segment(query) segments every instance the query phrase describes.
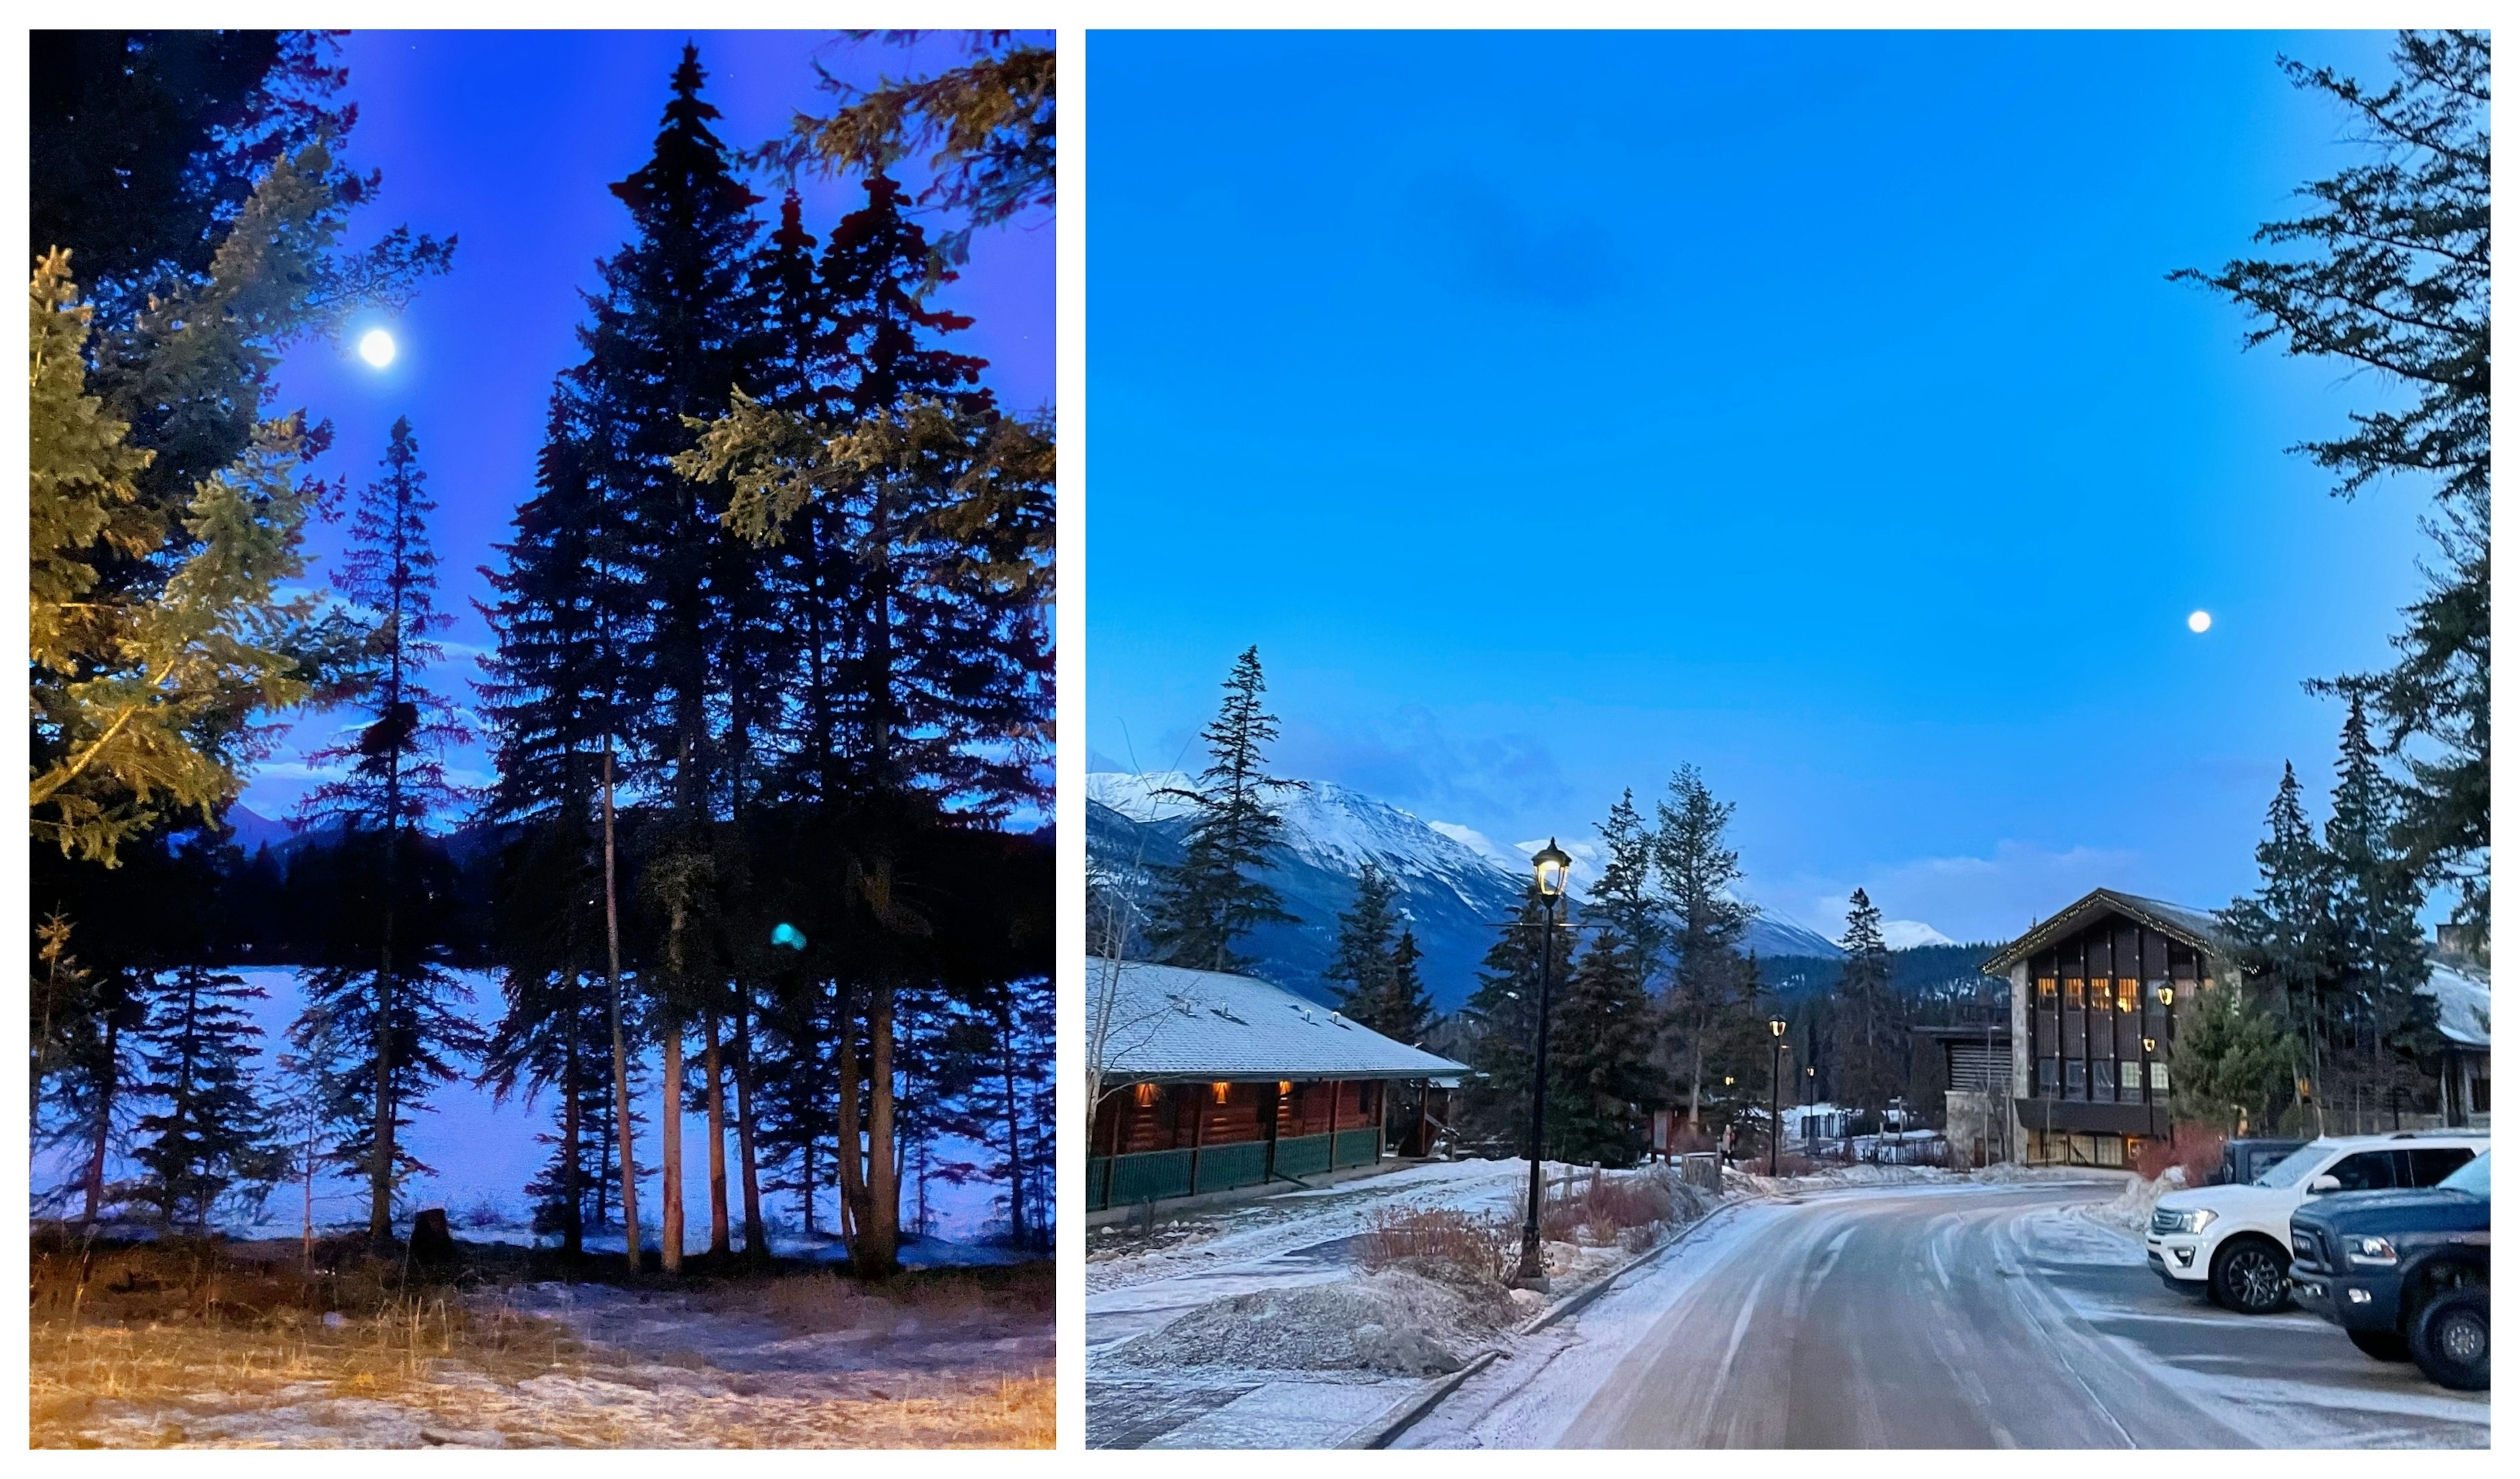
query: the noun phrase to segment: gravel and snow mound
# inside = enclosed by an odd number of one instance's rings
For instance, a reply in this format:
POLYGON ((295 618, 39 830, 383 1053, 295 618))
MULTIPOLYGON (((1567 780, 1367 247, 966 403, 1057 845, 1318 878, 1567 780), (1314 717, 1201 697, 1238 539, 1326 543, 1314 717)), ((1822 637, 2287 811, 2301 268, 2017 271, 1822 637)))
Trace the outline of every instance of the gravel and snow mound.
POLYGON ((2148 1181, 2138 1176, 2128 1175, 2126 1185, 2117 1197, 2105 1203, 2087 1204, 2079 1208, 2084 1216, 2113 1227, 2139 1232, 2149 1225, 2156 1204, 2165 1194, 2185 1188, 2185 1176, 2183 1167, 2171 1166, 2157 1179, 2148 1181))
POLYGON ((1259 1290, 1219 1299, 1121 1347, 1114 1360, 1138 1367, 1229 1367, 1254 1369, 1369 1370, 1390 1375, 1432 1375, 1461 1369, 1465 1350, 1495 1335, 1511 1321, 1517 1308, 1502 1289, 1476 1292, 1393 1268, 1331 1283, 1259 1290))

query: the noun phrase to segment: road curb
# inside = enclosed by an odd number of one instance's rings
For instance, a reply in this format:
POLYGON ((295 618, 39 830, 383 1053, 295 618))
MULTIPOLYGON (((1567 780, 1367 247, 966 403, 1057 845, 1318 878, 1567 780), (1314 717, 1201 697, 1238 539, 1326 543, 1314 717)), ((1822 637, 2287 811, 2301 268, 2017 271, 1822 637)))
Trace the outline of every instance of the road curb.
POLYGON ((1335 1446, 1343 1450, 1383 1450, 1462 1385, 1504 1355, 1502 1348, 1491 1348, 1472 1358, 1461 1370, 1439 1379, 1418 1393, 1405 1399, 1335 1446))
POLYGON ((1533 1334, 1583 1309, 1602 1295, 1620 1278, 1681 1245, 1721 1215, 1755 1198, 1745 1195, 1728 1198, 1714 1205, 1706 1213, 1652 1248, 1638 1255, 1569 1298, 1536 1316, 1514 1331, 1517 1337, 1533 1334))

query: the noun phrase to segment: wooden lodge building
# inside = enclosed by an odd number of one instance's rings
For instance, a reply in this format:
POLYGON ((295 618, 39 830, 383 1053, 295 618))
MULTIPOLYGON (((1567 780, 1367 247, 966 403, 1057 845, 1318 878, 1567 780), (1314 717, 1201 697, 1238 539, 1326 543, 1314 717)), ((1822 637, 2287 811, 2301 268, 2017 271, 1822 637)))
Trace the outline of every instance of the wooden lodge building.
POLYGON ((1404 1156, 1425 1155, 1440 1132, 1449 1091, 1471 1071, 1463 1064, 1396 1042, 1294 992, 1246 976, 1096 958, 1088 963, 1087 1062, 1101 1061, 1100 1094, 1088 1155, 1087 1211, 1096 1220, 1144 1204, 1236 1192, 1253 1194, 1273 1185, 1302 1187, 1373 1171, 1393 1143, 1404 1156), (1414 1112, 1394 1116, 1403 1089, 1414 1112))
POLYGON ((2200 989, 2210 989, 2228 970, 2214 919, 2199 910, 2097 888, 2002 950, 1981 968, 2010 981, 2011 1152, 2020 1163, 2125 1166, 2145 1141, 2171 1134, 2169 1052, 2182 1014, 2200 989))
MULTIPOLYGON (((1999 952, 1981 968, 2011 982, 2011 1141, 2015 1158, 2029 1164, 2129 1165, 2145 1141, 2171 1135, 2171 1049, 2196 993, 2234 977, 2214 918, 2200 910, 2098 888, 1999 952)), ((2443 1048, 2426 1068, 2439 1082, 2438 1099, 2430 1109, 2388 1117, 2390 1126, 2485 1128, 2490 1122, 2490 981, 2445 929, 2423 990, 2438 1001, 2443 1048)), ((2376 1105, 2364 1130, 2383 1128, 2376 1105)))

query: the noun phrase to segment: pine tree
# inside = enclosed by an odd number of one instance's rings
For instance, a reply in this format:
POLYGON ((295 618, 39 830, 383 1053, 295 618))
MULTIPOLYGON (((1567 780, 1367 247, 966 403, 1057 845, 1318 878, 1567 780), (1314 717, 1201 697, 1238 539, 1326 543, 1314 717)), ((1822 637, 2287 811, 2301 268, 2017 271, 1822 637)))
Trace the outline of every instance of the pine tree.
POLYGON ((1401 1043, 1420 1044, 1437 1019, 1434 1005, 1419 976, 1418 964, 1422 957, 1412 930, 1405 922, 1393 947, 1380 997, 1366 1024, 1401 1043))
POLYGON ((2199 999, 2181 1022, 2179 1035, 2169 1049, 2173 1116, 2180 1122, 2207 1125, 2237 1135, 2242 1118, 2266 1133, 2274 1133, 2292 1094, 2304 1047, 2266 1001, 2263 990, 2235 981, 2199 999))
POLYGON ((1371 858, 1359 869, 1353 905, 1339 916, 1332 962, 1324 978, 1334 984, 1344 983, 1340 1006, 1346 1016, 1389 1035, 1378 1019, 1387 997, 1393 964, 1393 939, 1399 922, 1394 882, 1371 858))
POLYGON ((2360 695, 2350 695, 2325 843, 2340 1000, 2327 1028, 2348 1070, 2346 1087, 2357 1105, 2376 1115, 2393 1097, 2420 1086, 2413 1059, 2437 1048, 2437 1003, 2421 989, 2429 976, 2417 916, 2423 889, 2409 861, 2389 846, 2397 819, 2391 785, 2383 773, 2360 695))
POLYGON ((339 827, 341 864, 367 890, 362 909, 341 921, 326 963, 307 978, 309 1008, 338 1032, 356 1024, 368 1033, 358 1083, 338 1086, 343 1107, 364 1098, 364 1111, 344 1141, 364 1150, 370 1190, 369 1238, 380 1247, 391 1236, 392 1194, 402 1173, 419 1168, 394 1143, 409 1110, 422 1107, 428 1086, 457 1076, 449 1057, 476 1050, 479 1033, 449 1004, 470 997, 445 964, 444 923, 452 899, 439 898, 446 861, 426 834, 430 819, 457 811, 465 799, 445 775, 443 748, 471 737, 428 679, 442 651, 434 638, 450 621, 435 605, 436 562, 426 522, 432 509, 409 421, 396 420, 380 477, 364 489, 334 582, 364 626, 361 661, 343 675, 335 696, 370 716, 370 723, 314 753, 316 763, 346 765, 346 771, 313 788, 300 808, 307 821, 339 827))
POLYGON ((1265 684, 1255 646, 1238 656, 1225 685, 1227 696, 1217 717, 1202 731, 1211 758, 1195 788, 1177 792, 1193 807, 1181 863, 1161 876, 1147 933, 1159 958, 1177 964, 1222 971, 1247 968, 1249 962, 1234 953, 1234 944, 1258 924, 1299 922, 1283 910, 1276 890, 1260 875, 1280 843, 1283 822, 1268 803, 1272 794, 1303 784, 1268 776, 1263 748, 1277 738, 1277 720, 1261 707, 1265 684))
POLYGON ((186 964, 150 980, 142 1054, 148 1076, 138 1092, 160 1106, 137 1119, 135 1158, 145 1172, 140 1196, 154 1208, 161 1224, 206 1236, 214 1211, 233 1192, 264 1192, 285 1174, 289 1161, 264 1103, 264 1092, 250 1066, 261 1031, 248 1020, 242 1004, 266 996, 234 974, 186 964))
POLYGON ((2173 277, 2210 285, 2247 309, 2256 321, 2245 343, 2278 342, 2283 351, 2372 371, 2400 391, 2385 408, 2352 413, 2352 433, 2297 447, 2339 477, 2333 492, 2350 498, 2375 482, 2405 473, 2431 485, 2435 515, 2426 525, 2445 558, 2424 598, 2407 609, 2394 667, 2313 687, 2367 696, 2384 723, 2388 748, 2404 768, 2392 843, 2421 877, 2458 890, 2458 918, 2483 941, 2490 918, 2491 268, 2490 35, 2484 31, 2400 31, 2394 79, 2379 90, 2286 58, 2281 65, 2292 83, 2335 99, 2372 154, 2300 189, 2310 212, 2260 227, 2257 241, 2302 254, 2231 261, 2211 276, 2189 269, 2173 277))
MULTIPOLYGON (((2267 834, 2255 850, 2261 877, 2257 892, 2234 900, 2220 918, 2230 940, 2241 982, 2266 995, 2267 1007, 2309 1060, 2296 1065, 2315 1081, 2322 1080, 2317 1046, 2337 995, 2337 943, 2329 861, 2305 815, 2298 778, 2288 761, 2268 812, 2267 834)), ((2208 1098, 2209 1122, 2228 1111, 2228 1102, 2253 1103, 2256 1099, 2215 1100, 2208 1098)))
POLYGON ((1544 949, 1552 951, 1549 967, 1555 990, 1563 990, 1571 974, 1572 930, 1546 927, 1550 916, 1536 883, 1528 884, 1517 919, 1503 929, 1483 959, 1478 983, 1463 1009, 1478 1025, 1471 1060, 1479 1075, 1465 1096, 1465 1117, 1484 1133, 1519 1148, 1526 1142, 1544 949))
POLYGON ((1677 922, 1670 934, 1673 964, 1671 984, 1664 1001, 1665 1015, 1678 1035, 1684 1074, 1688 1082, 1688 1122, 1699 1124, 1710 1053, 1734 1025, 1728 1016, 1739 997, 1738 946, 1754 912, 1732 894, 1741 876, 1737 856, 1725 837, 1733 805, 1716 800, 1694 766, 1684 766, 1672 777, 1667 797, 1657 804, 1658 825, 1649 848, 1664 906, 1677 922))
POLYGON ((1598 937, 1583 955, 1552 1004, 1550 1134, 1552 1154, 1567 1161, 1632 1165, 1644 1146, 1642 1110, 1660 1097, 1659 1077, 1650 1062, 1655 1033, 1653 1007, 1636 970, 1637 957, 1624 941, 1598 937))
POLYGON ((1904 1090, 1907 1064, 1904 1014, 1892 986, 1889 953, 1881 931, 1881 914, 1860 887, 1851 894, 1846 932, 1839 943, 1846 956, 1833 1005, 1835 1086, 1833 1097, 1841 1105, 1878 1112, 1904 1090))

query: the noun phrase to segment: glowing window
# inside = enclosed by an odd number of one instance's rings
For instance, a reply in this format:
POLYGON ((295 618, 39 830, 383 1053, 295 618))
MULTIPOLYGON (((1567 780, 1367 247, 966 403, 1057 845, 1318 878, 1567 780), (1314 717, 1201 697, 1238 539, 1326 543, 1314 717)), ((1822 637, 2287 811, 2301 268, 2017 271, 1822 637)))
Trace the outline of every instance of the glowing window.
POLYGON ((2078 977, 2069 977, 2064 980, 2064 1005, 2066 1008, 2080 1010, 2084 1006, 2085 1000, 2083 979, 2078 977))

